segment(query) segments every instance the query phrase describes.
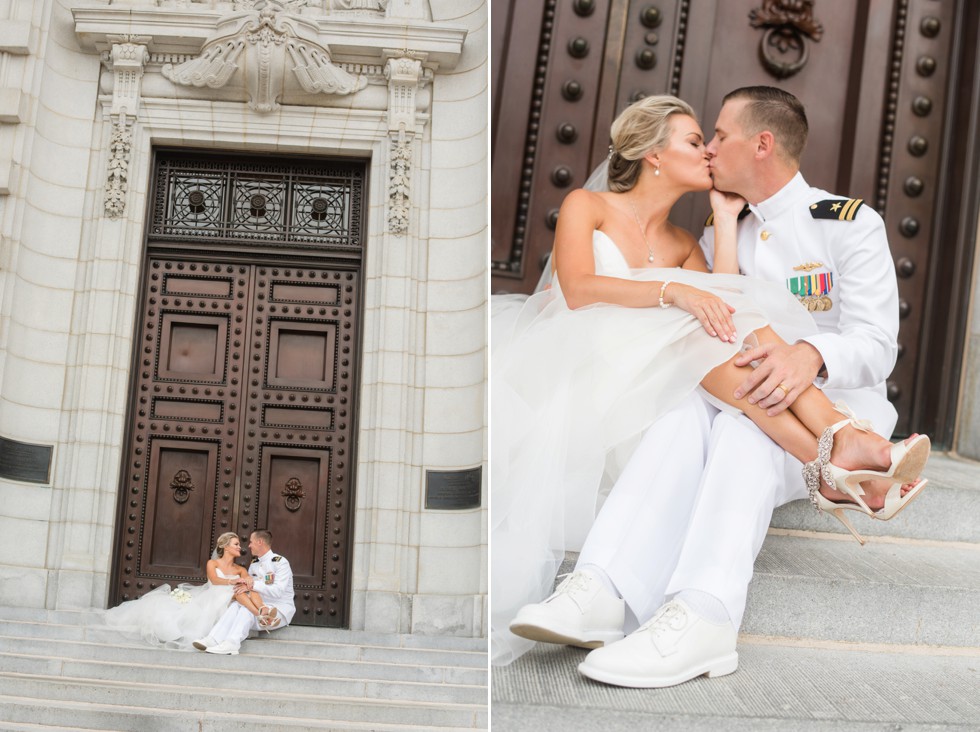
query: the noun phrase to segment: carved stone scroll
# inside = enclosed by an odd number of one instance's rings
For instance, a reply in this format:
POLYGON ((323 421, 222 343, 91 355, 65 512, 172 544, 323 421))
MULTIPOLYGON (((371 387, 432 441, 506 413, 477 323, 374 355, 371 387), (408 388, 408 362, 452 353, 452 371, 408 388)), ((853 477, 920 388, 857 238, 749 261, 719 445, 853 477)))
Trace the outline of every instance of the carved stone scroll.
POLYGON ((751 27, 766 29, 759 46, 760 59, 765 69, 778 79, 784 79, 794 75, 804 68, 808 60, 807 37, 818 43, 823 33, 823 26, 813 18, 814 0, 764 0, 761 7, 749 12, 751 27), (795 53, 795 59, 788 61, 773 55, 773 48, 781 58, 791 52, 795 53))
POLYGON ((384 75, 388 82, 389 93, 388 116, 388 131, 414 133, 416 117, 416 95, 424 80, 422 62, 425 58, 423 54, 393 56, 386 61, 384 75))
POLYGON ((250 108, 261 113, 276 111, 287 82, 297 85, 306 93, 344 95, 359 91, 368 84, 364 75, 353 75, 332 63, 329 48, 318 43, 316 26, 302 18, 290 15, 287 11, 297 5, 270 0, 253 12, 226 16, 219 21, 215 32, 204 45, 200 55, 177 65, 165 64, 161 70, 163 76, 176 84, 195 87, 222 88, 234 79, 247 90, 250 108))
POLYGON ((106 38, 113 44, 107 60, 114 77, 113 94, 110 112, 112 127, 109 143, 109 158, 107 170, 104 205, 105 214, 111 219, 117 219, 125 215, 125 202, 128 185, 128 173, 132 139, 131 126, 139 111, 142 79, 145 66, 149 59, 148 45, 151 39, 147 36, 125 35, 110 35, 106 38))

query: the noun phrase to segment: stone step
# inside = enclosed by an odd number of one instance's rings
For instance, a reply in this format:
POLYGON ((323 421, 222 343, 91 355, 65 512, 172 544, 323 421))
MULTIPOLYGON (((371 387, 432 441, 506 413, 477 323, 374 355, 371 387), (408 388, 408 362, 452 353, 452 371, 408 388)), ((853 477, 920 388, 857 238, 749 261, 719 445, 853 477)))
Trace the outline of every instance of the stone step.
POLYGON ((245 729, 244 721, 255 722, 260 729, 280 729, 282 719, 291 720, 291 727, 346 729, 361 725, 371 729, 406 728, 442 729, 447 728, 486 729, 486 697, 478 704, 394 700, 390 698, 354 698, 314 692, 310 694, 244 690, 239 686, 239 673, 212 673, 210 684, 193 687, 134 681, 117 681, 2 671, 0 675, 0 718, 11 720, 16 713, 31 721, 53 724, 68 722, 85 728, 108 729, 112 719, 109 710, 142 720, 136 726, 123 720, 120 729, 198 729, 202 720, 211 719, 212 726, 200 729, 245 729), (173 724, 152 723, 161 710, 170 710, 173 724))
POLYGON ((487 659, 485 639, 439 638, 313 628, 285 628, 248 641, 238 656, 216 656, 195 651, 181 652, 158 649, 132 641, 120 641, 114 632, 102 625, 100 611, 51 611, 4 607, 0 611, 0 720, 16 729, 105 729, 288 730, 320 729, 385 730, 480 729, 487 728, 487 659))
POLYGON ((771 529, 755 564, 742 631, 747 633, 858 642, 938 645, 980 648, 980 544, 874 539, 862 547, 850 537, 787 532, 771 529))
POLYGON ((121 661, 113 662, 89 661, 69 658, 0 652, 0 673, 16 673, 125 683, 149 681, 177 688, 205 687, 212 683, 215 673, 234 673, 237 688, 248 692, 261 689, 279 693, 318 694, 339 697, 381 699, 404 701, 443 702, 478 704, 486 700, 486 685, 395 680, 321 675, 305 675, 294 672, 271 673, 256 663, 256 659, 243 655, 230 657, 220 670, 212 668, 192 668, 172 659, 173 653, 160 652, 160 660, 155 663, 143 664, 121 661))
MULTIPOLYGON (((479 657, 487 653, 487 640, 483 638, 381 633, 370 631, 300 626, 288 626, 268 635, 267 639, 291 640, 295 641, 346 645, 355 644, 359 645, 423 650, 427 651, 442 650, 473 654, 474 665, 484 665, 479 657)), ((39 623, 45 626, 58 625, 69 626, 72 639, 85 640, 85 629, 92 627, 97 628, 102 626, 102 616, 100 610, 55 610, 15 607, 0 607, 0 621, 12 621, 30 623, 39 623)))
MULTIPOLYGON (((417 647, 407 648, 397 646, 334 642, 290 640, 290 627, 268 635, 254 636, 243 645, 242 654, 342 661, 378 662, 411 666, 443 666, 465 669, 486 670, 486 652, 441 650, 417 647)), ((112 630, 99 626, 80 626, 20 620, 0 620, 0 639, 7 637, 34 638, 63 642, 88 643, 105 646, 131 648, 141 651, 155 652, 153 648, 130 641, 121 641, 112 630)))
POLYGON ((653 729, 665 732, 759 732, 837 732, 841 730, 864 732, 883 730, 964 732, 980 729, 980 650, 886 646, 852 646, 840 643, 809 644, 776 641, 744 635, 739 638, 739 670, 734 674, 716 679, 700 678, 672 688, 653 690, 617 688, 589 680, 575 670, 587 652, 576 648, 540 645, 511 665, 493 668, 491 706, 494 732, 569 732, 598 729, 606 730, 653 729))
MULTIPOLYGON (((979 464, 934 451, 923 475, 930 481, 921 495, 900 514, 890 521, 878 521, 851 511, 847 514, 857 529, 863 536, 882 536, 980 543, 980 523, 974 519, 980 515, 980 481, 976 480, 979 464)), ((848 534, 847 530, 834 517, 815 511, 808 501, 795 501, 777 509, 774 513, 771 525, 777 528, 848 534)))
MULTIPOLYGON (((851 536, 771 528, 756 562, 741 630, 748 633, 844 641, 946 645, 980 648, 980 548, 980 544, 872 537, 864 547, 858 544, 851 536)), ((578 555, 569 551, 561 565, 559 575, 573 571, 578 555)))
MULTIPOLYGON (((450 664, 440 665, 432 662, 420 664, 414 660, 420 654, 415 651, 411 660, 399 661, 382 654, 377 658, 365 660, 330 657, 310 658, 275 653, 274 649, 266 648, 264 643, 254 642, 246 645, 242 655, 253 669, 259 663, 264 673, 293 674, 311 676, 448 684, 485 687, 487 675, 485 668, 461 668, 450 664)), ((88 642, 68 642, 40 637, 23 638, 0 635, 0 653, 70 660, 85 660, 103 663, 121 663, 128 667, 135 664, 159 667, 163 658, 157 649, 131 644, 106 645, 88 642)), ((227 666, 227 662, 208 654, 193 651, 186 653, 167 666, 179 669, 193 668, 208 669, 227 666)), ((334 646, 334 650, 350 656, 362 650, 355 647, 334 646)))

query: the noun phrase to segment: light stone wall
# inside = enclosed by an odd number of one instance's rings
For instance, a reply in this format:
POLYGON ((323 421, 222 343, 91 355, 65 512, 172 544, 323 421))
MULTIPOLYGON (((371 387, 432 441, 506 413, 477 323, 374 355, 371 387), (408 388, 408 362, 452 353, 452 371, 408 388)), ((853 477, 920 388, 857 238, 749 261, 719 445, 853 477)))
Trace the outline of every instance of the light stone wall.
POLYGON ((125 216, 110 221, 103 211, 110 128, 111 72, 101 71, 98 56, 79 47, 68 0, 11 5, 12 18, 31 21, 30 53, 0 66, 0 90, 16 82, 23 93, 25 117, 19 124, 0 123, 0 173, 9 158, 11 189, 0 201, 0 436, 55 446, 51 484, 41 486, 0 479, 0 604, 52 608, 105 606, 111 558, 143 237, 151 145, 158 144, 370 157, 358 445, 354 531, 351 624, 353 628, 477 636, 487 634, 487 487, 481 509, 438 512, 424 509, 425 471, 485 467, 487 192, 487 6, 485 0, 432 2, 430 19, 468 28, 462 57, 452 70, 439 71, 421 94, 431 94, 431 107, 414 128, 410 230, 398 236, 387 232, 388 170, 391 140, 384 109, 352 110, 349 102, 332 106, 284 106, 274 114, 256 115, 239 102, 144 95, 134 127, 125 216))

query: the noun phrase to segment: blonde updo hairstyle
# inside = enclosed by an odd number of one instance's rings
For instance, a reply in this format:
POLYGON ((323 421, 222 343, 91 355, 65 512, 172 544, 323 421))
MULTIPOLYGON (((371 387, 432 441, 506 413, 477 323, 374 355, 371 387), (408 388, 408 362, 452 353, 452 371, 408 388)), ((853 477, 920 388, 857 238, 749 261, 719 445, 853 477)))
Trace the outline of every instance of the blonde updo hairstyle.
POLYGON ((237 534, 233 532, 226 532, 219 536, 216 543, 215 552, 218 558, 224 557, 223 556, 225 548, 229 545, 232 540, 238 538, 237 534))
POLYGON ((682 100, 670 95, 654 95, 642 99, 626 108, 614 121, 611 127, 611 149, 608 168, 608 186, 611 191, 619 193, 631 190, 639 180, 644 158, 648 153, 655 153, 666 147, 672 133, 670 117, 678 113, 697 119, 693 108, 682 100))

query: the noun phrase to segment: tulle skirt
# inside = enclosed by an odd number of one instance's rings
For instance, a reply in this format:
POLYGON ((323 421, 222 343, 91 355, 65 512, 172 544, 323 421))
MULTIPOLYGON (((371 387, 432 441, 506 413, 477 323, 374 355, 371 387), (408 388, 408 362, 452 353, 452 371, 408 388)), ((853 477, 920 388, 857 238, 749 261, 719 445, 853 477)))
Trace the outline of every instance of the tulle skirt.
POLYGON ((180 584, 177 588, 187 595, 186 601, 182 602, 173 595, 170 585, 162 585, 138 599, 125 602, 118 606, 107 610, 104 617, 106 626, 129 640, 140 640, 149 644, 176 650, 191 650, 193 640, 205 637, 232 602, 233 587, 229 585, 213 586, 210 582, 203 585, 180 584))
POLYGON ((812 317, 783 286, 735 275, 716 275, 678 270, 646 269, 632 271, 632 279, 681 281, 717 294, 737 310, 733 316, 740 341, 733 344, 708 336, 695 318, 679 308, 631 308, 601 304, 570 311, 558 286, 525 299, 518 296, 494 296, 491 307, 491 634, 493 663, 508 663, 532 645, 510 634, 506 627, 523 604, 540 601, 548 594, 565 550, 579 550, 599 508, 647 426, 686 397, 710 370, 735 355, 751 332, 769 323, 788 342, 817 332, 812 317))

